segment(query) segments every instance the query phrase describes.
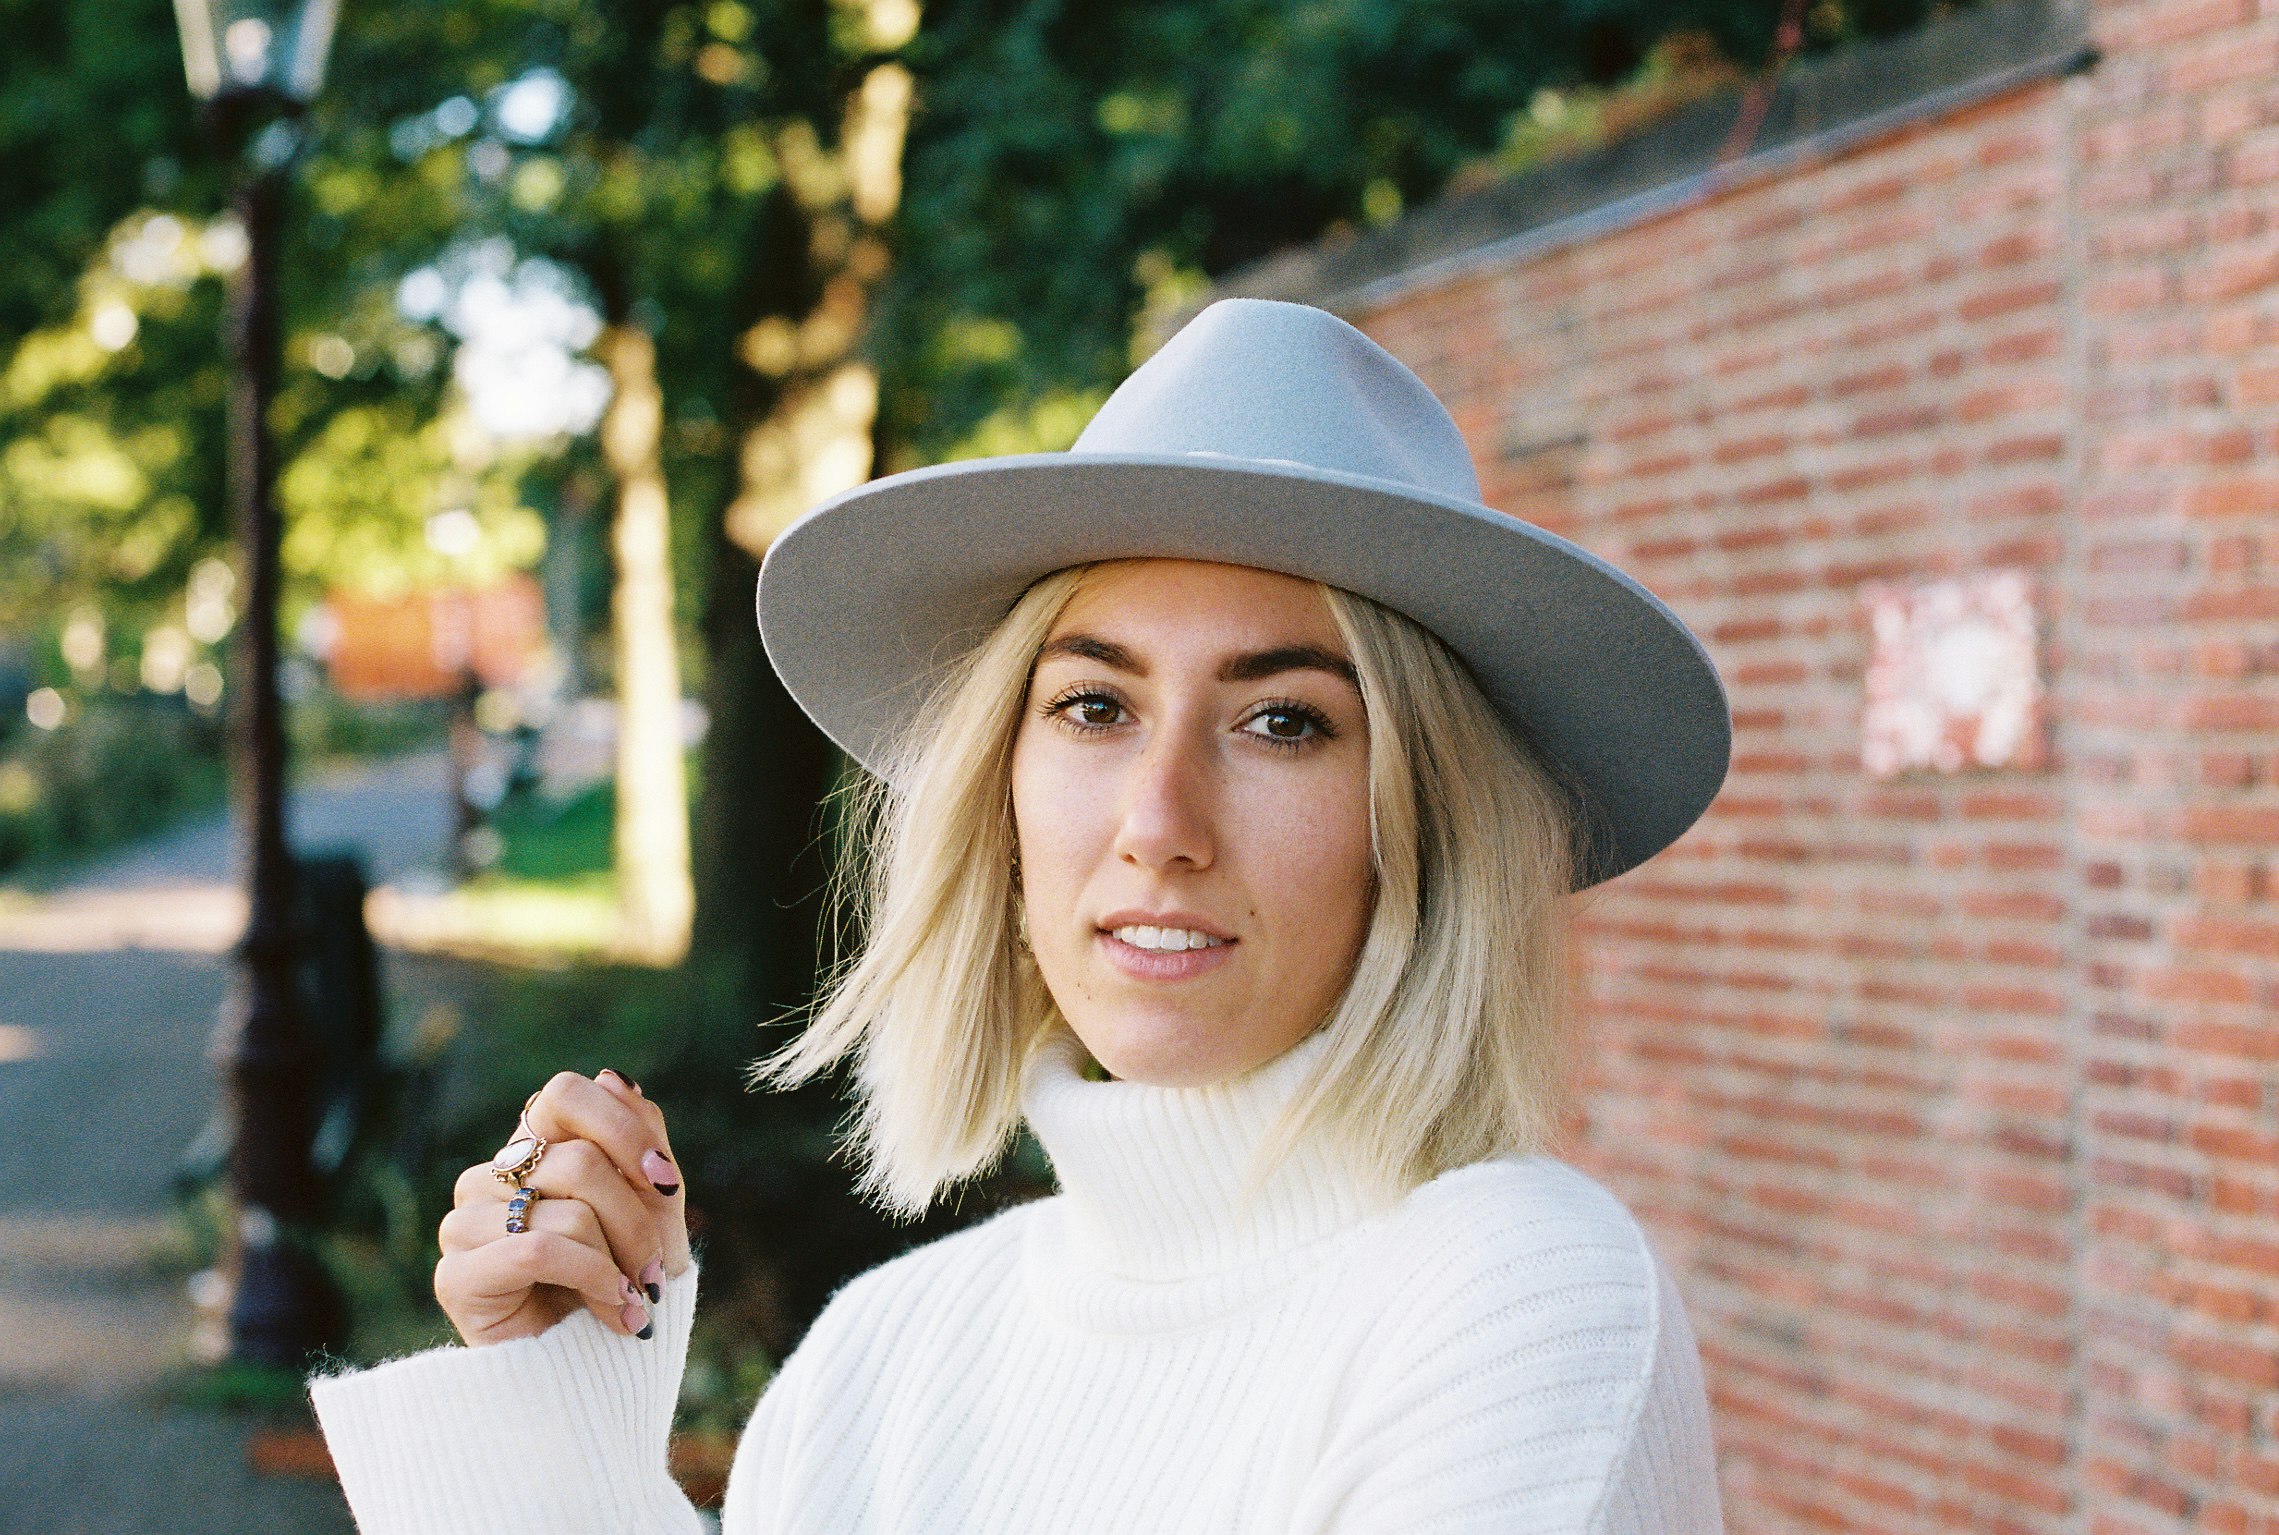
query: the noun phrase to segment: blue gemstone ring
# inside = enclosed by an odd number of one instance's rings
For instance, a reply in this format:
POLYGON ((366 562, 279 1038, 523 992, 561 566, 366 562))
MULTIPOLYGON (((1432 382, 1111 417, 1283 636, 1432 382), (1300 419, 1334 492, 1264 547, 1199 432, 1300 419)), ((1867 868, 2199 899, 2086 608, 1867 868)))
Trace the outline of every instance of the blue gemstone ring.
POLYGON ((539 1192, 533 1188, 523 1187, 518 1189, 508 1202, 507 1208, 506 1231, 510 1233, 521 1233, 529 1230, 527 1215, 528 1208, 539 1196, 539 1192))

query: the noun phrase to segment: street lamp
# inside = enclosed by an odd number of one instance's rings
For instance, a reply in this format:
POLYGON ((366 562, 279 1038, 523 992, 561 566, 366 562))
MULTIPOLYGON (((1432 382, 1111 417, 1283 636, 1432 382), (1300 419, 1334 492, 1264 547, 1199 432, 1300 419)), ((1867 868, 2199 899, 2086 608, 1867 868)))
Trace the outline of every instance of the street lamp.
POLYGON ((211 1055, 224 1075, 234 1129, 230 1165, 238 1260, 230 1323, 231 1355, 240 1361, 297 1368, 312 1349, 337 1342, 341 1321, 338 1299, 306 1240, 321 1212, 321 1193, 310 1158, 319 1061, 298 992, 294 950, 295 872, 283 825, 286 755, 278 677, 277 613, 280 527, 274 496, 275 455, 266 421, 279 377, 278 234, 289 169, 300 142, 297 122, 321 84, 339 1, 176 0, 186 79, 234 173, 234 204, 247 237, 247 258, 232 277, 226 326, 231 364, 228 416, 229 495, 246 579, 246 602, 235 645, 236 684, 231 690, 233 773, 248 912, 231 993, 218 1022, 211 1055))
POLYGON ((337 0, 305 0, 300 5, 261 3, 256 0, 175 0, 189 90, 199 99, 208 103, 232 94, 269 95, 306 106, 321 87, 337 11, 337 0))

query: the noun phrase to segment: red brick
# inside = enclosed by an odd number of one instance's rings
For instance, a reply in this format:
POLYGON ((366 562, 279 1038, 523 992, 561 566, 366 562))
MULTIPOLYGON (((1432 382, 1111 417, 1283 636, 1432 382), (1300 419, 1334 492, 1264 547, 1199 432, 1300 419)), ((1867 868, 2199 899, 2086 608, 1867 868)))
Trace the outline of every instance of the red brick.
POLYGON ((1737 738, 1725 789, 1693 832, 1587 901, 1586 1072, 1570 1143, 1678 1254, 1716 1408, 1729 1528, 1939 1535, 2175 1535, 2197 1529, 2279 1533, 2272 1305, 2279 1285, 2279 671, 2279 227, 2265 193, 2279 177, 2279 15, 2242 0, 2110 0, 2089 10, 2105 57, 2082 75, 2003 94, 1612 233, 1469 279, 1412 289, 1359 319, 1414 362, 1468 425, 1497 501, 1638 571, 1698 629, 1728 684, 1737 738), (1861 581, 1954 575, 2000 564, 2032 574, 2051 735, 2039 768, 1867 779, 1860 766, 1861 581), (1548 398, 1575 412, 1589 437, 1565 462, 1496 461, 1493 443, 1548 398))

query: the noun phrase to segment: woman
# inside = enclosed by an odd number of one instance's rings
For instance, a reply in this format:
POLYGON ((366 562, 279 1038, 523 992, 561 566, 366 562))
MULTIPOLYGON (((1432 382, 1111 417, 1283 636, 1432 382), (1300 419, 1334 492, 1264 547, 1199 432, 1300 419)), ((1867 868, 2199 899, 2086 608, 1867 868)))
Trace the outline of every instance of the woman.
MULTIPOLYGON (((1484 508, 1460 432, 1418 378, 1349 324, 1309 306, 1231 299, 1210 306, 1119 387, 1071 451, 949 464, 883 479, 820 506, 770 550, 758 598, 769 654, 802 706, 870 772, 866 942, 798 1041, 762 1068, 776 1082, 855 1062, 865 1189, 908 1212, 993 1160, 1024 1117, 1051 1159, 1061 1191, 903 1255, 843 1286, 769 1385, 739 1444, 721 1518, 726 1535, 856 1531, 1546 1531, 1678 1535, 1721 1530, 1705 1389, 1679 1294, 1634 1218, 1597 1181, 1547 1154, 1563 1078, 1567 897, 1652 855, 1695 820, 1724 776, 1731 722, 1714 668, 1686 628, 1644 589, 1573 545, 1484 508)), ((366 1534, 698 1530, 664 1458, 698 1278, 662 1113, 608 1071, 550 1079, 497 1167, 469 1168, 443 1230, 436 1294, 468 1343, 310 1382, 349 1501, 366 1534)))

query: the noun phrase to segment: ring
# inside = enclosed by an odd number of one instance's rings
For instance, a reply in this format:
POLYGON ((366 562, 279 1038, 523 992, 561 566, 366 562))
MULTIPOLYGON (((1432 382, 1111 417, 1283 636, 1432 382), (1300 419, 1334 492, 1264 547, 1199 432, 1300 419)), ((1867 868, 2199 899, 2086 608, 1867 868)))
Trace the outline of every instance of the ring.
POLYGON ((492 1158, 490 1165, 494 1175, 503 1183, 519 1188, 523 1177, 533 1170, 549 1145, 546 1140, 524 1133, 519 1133, 492 1158))
POLYGON ((505 1229, 509 1233, 523 1233, 529 1229, 527 1214, 528 1208, 540 1195, 537 1189, 525 1186, 518 1188, 508 1203, 505 1229))

